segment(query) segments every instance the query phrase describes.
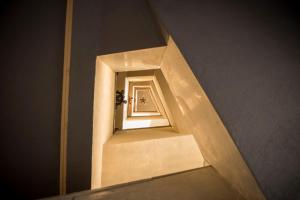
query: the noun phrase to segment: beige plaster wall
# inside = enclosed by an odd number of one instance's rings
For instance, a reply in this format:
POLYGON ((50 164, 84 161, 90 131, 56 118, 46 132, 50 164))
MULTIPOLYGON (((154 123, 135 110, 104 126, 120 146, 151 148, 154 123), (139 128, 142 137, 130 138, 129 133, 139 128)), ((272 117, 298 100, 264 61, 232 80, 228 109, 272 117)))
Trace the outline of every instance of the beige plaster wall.
POLYGON ((170 88, 161 70, 159 69, 160 70, 155 70, 155 75, 158 82, 160 86, 164 96, 166 103, 168 106, 170 110, 173 120, 173 128, 178 131, 181 130, 181 131, 188 130, 185 126, 186 126, 185 120, 182 117, 179 105, 176 101, 176 100, 170 89, 170 88))
POLYGON ((91 188, 93 189, 101 187, 102 161, 103 145, 112 135, 113 131, 115 91, 115 73, 118 72, 135 71, 153 69, 158 69, 164 51, 166 47, 158 47, 133 51, 97 56, 96 67, 94 97, 93 125, 92 160, 92 167, 91 188))
POLYGON ((179 108, 179 113, 178 111, 173 115, 175 123, 179 132, 184 132, 193 134, 197 141, 205 159, 235 188, 245 197, 248 199, 265 199, 255 180, 222 122, 199 83, 190 69, 183 56, 170 36, 166 50, 161 63, 161 69, 164 76, 179 108))
POLYGON ((153 69, 157 69, 161 67, 159 65, 162 58, 163 52, 164 52, 166 47, 164 45, 163 47, 159 47, 129 51, 104 55, 101 56, 102 61, 108 65, 116 72, 133 71, 144 70, 153 69))
POLYGON ((171 175, 129 184, 125 184, 122 186, 114 186, 98 190, 89 190, 66 195, 47 198, 42 200, 126 200, 191 200, 246 200, 235 190, 211 167, 205 167, 199 169, 171 175))
POLYGON ((151 129, 142 129, 123 131, 116 134, 104 145, 102 173, 102 186, 107 186, 140 180, 182 171, 203 167, 205 163, 197 144, 192 134, 180 134, 176 132, 171 128, 153 128, 151 129))
POLYGON ((102 59, 98 57, 96 63, 95 87, 94 88, 94 100, 93 123, 93 133, 92 156, 92 170, 91 189, 93 189, 101 187, 102 160, 103 150, 103 144, 112 136, 113 132, 114 107, 115 97, 114 91, 115 83, 115 74, 113 70, 107 65, 100 60, 102 59))

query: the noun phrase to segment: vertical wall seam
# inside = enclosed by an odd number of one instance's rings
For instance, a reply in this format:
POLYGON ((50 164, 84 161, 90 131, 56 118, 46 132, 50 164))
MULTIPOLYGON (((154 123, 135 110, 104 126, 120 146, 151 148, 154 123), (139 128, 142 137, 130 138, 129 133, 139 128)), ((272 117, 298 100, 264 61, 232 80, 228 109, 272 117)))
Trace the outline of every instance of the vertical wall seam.
POLYGON ((73 0, 67 0, 66 11, 65 35, 64 52, 63 76, 62 99, 61 115, 60 148, 60 168, 59 187, 59 191, 60 195, 66 194, 66 185, 67 163, 67 142, 68 120, 68 116, 69 94, 70 71, 71 48, 72 25, 73 5, 73 0))

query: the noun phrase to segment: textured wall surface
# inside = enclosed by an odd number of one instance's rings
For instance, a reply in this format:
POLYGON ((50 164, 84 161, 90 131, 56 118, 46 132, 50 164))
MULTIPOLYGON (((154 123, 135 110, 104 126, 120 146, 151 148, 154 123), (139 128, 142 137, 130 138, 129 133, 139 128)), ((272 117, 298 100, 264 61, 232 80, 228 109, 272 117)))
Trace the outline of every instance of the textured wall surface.
POLYGON ((92 161, 91 184, 91 189, 100 188, 101 184, 102 176, 101 178, 102 171, 103 144, 112 136, 114 127, 114 120, 115 94, 115 85, 116 79, 115 72, 107 65, 103 64, 100 58, 98 56, 96 63, 95 85, 94 88, 93 124, 92 155, 92 161))
POLYGON ((61 98, 65 20, 65 10, 66 2, 62 0, 40 1, 9 1, 1 2, 0 13, 0 22, 1 26, 0 37, 0 49, 1 71, 0 75, 1 105, 0 172, 0 192, 3 199, 5 194, 9 194, 10 199, 29 199, 44 197, 58 194, 59 186, 59 154, 61 98))
POLYGON ((150 0, 153 6, 167 29, 173 37, 220 116, 268 199, 299 199, 300 183, 300 139, 299 135, 300 127, 300 92, 300 29, 296 13, 297 7, 285 4, 268 3, 250 1, 230 2, 223 3, 215 1, 190 1, 150 0))
POLYGON ((240 154, 231 137, 206 95, 201 86, 188 65, 171 37, 170 36, 168 43, 161 65, 161 70, 179 108, 180 112, 173 116, 179 132, 193 134, 207 162, 212 165, 221 176, 226 179, 229 184, 237 190, 247 199, 263 200, 264 198, 256 182, 240 154))
POLYGON ((171 128, 167 127, 168 128, 154 128, 130 130, 121 131, 112 136, 109 141, 103 147, 102 174, 101 186, 105 187, 108 186, 142 180, 188 170, 199 168, 204 166, 204 160, 198 147, 196 140, 192 134, 184 134, 176 132, 171 128))
POLYGON ((117 186, 104 190, 89 192, 91 191, 85 191, 77 193, 66 195, 62 197, 53 197, 44 200, 75 200, 73 199, 98 200, 124 200, 124 198, 132 200, 151 199, 162 199, 166 200, 170 199, 175 200, 197 200, 201 199, 210 200, 244 200, 239 193, 232 189, 228 183, 222 179, 218 173, 211 167, 206 167, 199 169, 157 178, 151 179, 145 181, 128 184, 125 184, 123 187, 117 186))
POLYGON ((163 45, 164 41, 161 35, 158 27, 151 13, 146 1, 136 0, 123 1, 117 0, 93 0, 89 1, 81 0, 74 0, 71 64, 70 85, 69 120, 68 138, 67 185, 67 191, 71 192, 89 189, 91 185, 91 168, 92 134, 93 99, 95 74, 96 56, 110 53, 154 47, 163 45))

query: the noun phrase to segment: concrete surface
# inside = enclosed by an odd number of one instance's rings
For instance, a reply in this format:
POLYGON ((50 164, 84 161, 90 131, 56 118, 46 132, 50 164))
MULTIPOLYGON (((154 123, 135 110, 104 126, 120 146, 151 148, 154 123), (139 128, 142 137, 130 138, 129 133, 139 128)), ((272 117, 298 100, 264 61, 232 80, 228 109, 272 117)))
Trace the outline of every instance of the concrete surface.
POLYGON ((74 2, 73 19, 70 81, 69 112, 68 137, 67 176, 67 192, 71 192, 80 191, 91 187, 92 144, 93 108, 93 102, 96 56, 106 54, 161 46, 165 44, 146 1, 136 0, 121 1, 119 0, 92 0, 88 1, 76 0, 74 2))
POLYGON ((174 200, 244 200, 244 198, 236 191, 229 186, 211 166, 199 169, 185 172, 171 175, 143 181, 131 184, 113 187, 101 190, 87 191, 71 194, 66 196, 49 198, 44 200, 122 200, 174 200))
POLYGON ((197 168, 205 166, 204 159, 192 134, 180 134, 176 132, 171 128, 148 128, 146 129, 142 129, 123 131, 119 131, 110 138, 107 143, 104 144, 102 166, 102 176, 101 185, 102 187, 144 179, 197 168))
POLYGON ((264 198, 254 178, 239 152, 222 121, 208 98, 205 92, 194 75, 182 54, 171 37, 170 37, 167 48, 163 57, 161 66, 161 70, 179 108, 180 108, 180 112, 173 116, 179 132, 187 132, 193 134, 206 160, 234 187, 248 199, 264 199, 264 198))
POLYGON ((115 93, 114 89, 115 85, 115 72, 108 66, 102 63, 98 57, 97 61, 95 78, 94 93, 94 98, 93 121, 93 132, 92 155, 92 168, 91 185, 91 189, 93 189, 101 187, 102 156, 103 154, 103 144, 112 136, 113 132, 114 115, 115 99, 115 93))
POLYGON ((299 3, 295 1, 260 1, 246 0, 242 1, 194 0, 177 1, 165 0, 150 0, 154 7, 159 17, 176 42, 224 123, 230 134, 266 196, 269 200, 294 200, 300 197, 300 105, 300 36, 299 3))
POLYGON ((59 169, 60 147, 60 128, 62 84, 63 71, 66 4, 65 0, 38 1, 33 0, 27 1, 0 1, 0 58, 1 62, 0 85, 1 96, 0 105, 1 110, 0 163, 0 194, 3 198, 8 195, 10 199, 32 199, 59 194, 59 169))

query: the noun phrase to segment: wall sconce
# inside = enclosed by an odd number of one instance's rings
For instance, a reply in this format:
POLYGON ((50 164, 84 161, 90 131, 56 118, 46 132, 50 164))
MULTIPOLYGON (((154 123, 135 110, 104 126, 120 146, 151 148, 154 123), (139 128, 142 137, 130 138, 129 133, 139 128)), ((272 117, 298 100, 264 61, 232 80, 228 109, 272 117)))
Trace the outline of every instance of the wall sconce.
POLYGON ((122 103, 126 104, 128 102, 125 100, 124 91, 124 90, 119 91, 118 89, 116 92, 116 107, 122 104, 122 103))

